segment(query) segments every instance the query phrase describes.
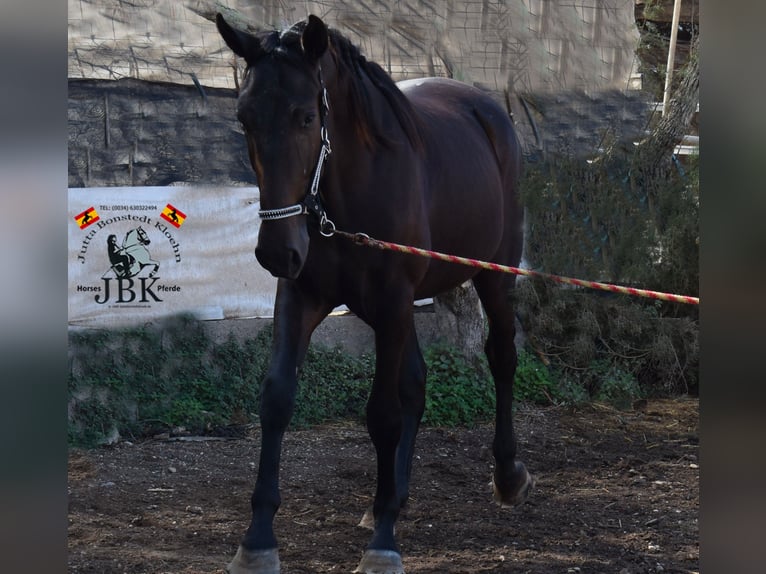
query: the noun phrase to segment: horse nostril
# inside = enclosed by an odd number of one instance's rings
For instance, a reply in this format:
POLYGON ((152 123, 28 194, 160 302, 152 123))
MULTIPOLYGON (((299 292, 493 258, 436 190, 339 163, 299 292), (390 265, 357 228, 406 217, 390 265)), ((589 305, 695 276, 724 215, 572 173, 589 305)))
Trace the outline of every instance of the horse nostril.
POLYGON ((296 277, 299 273, 302 268, 303 264, 303 260, 298 251, 290 249, 289 252, 289 268, 291 277, 296 277))
POLYGON ((273 273, 272 269, 273 267, 272 262, 271 264, 272 259, 269 255, 267 251, 259 247, 255 247, 255 256, 257 260, 264 269, 273 273))
POLYGON ((272 252, 257 246, 255 252, 256 258, 262 266, 274 276, 292 279, 296 278, 302 269, 304 261, 299 251, 289 248, 283 251, 272 252))

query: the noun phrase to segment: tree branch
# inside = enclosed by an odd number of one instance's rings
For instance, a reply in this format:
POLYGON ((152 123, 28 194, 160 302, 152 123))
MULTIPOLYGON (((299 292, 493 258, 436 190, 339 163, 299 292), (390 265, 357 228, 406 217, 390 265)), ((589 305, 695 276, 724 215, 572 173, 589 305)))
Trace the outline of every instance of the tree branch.
POLYGON ((260 28, 248 22, 242 13, 223 4, 218 0, 192 0, 185 2, 188 9, 202 17, 215 23, 216 13, 221 13, 227 22, 232 26, 242 31, 252 33, 258 32, 260 28))

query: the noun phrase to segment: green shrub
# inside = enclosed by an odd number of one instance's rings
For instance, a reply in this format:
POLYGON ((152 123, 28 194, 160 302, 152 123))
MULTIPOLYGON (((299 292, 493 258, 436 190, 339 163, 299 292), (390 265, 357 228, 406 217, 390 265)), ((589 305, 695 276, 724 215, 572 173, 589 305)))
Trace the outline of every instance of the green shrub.
POLYGON ((634 401, 642 397, 643 393, 634 375, 621 369, 618 365, 607 369, 605 374, 602 379, 598 390, 595 396, 595 400, 607 403, 621 410, 627 410, 631 408, 634 401))
POLYGON ((103 442, 119 425, 120 416, 109 402, 100 400, 96 397, 90 396, 77 402, 72 406, 68 431, 68 439, 70 443, 77 445, 92 446, 103 442))
POLYGON ((515 377, 514 392, 514 399, 543 405, 555 403, 559 397, 559 391, 558 386, 552 374, 546 365, 532 353, 522 349, 518 354, 518 364, 515 377))
MULTIPOLYGON (((239 342, 232 338, 216 344, 206 336, 200 323, 190 318, 179 318, 162 327, 73 333, 70 340, 72 359, 68 382, 70 401, 69 441, 74 445, 89 446, 105 442, 117 432, 125 438, 139 438, 183 426, 190 432, 230 434, 243 425, 258 421, 260 387, 271 355, 271 329, 263 329, 256 337, 239 342)), ((311 346, 299 374, 296 404, 292 424, 299 427, 346 419, 362 421, 375 370, 374 355, 350 356, 340 348, 329 349, 311 346)), ((424 424, 434 426, 472 425, 493 418, 495 407, 494 385, 484 356, 468 359, 454 348, 438 345, 425 348, 424 355, 428 371, 424 424)), ((577 403, 591 398, 622 404, 638 395, 634 374, 616 366, 596 363, 589 378, 545 366, 535 354, 521 350, 516 378, 515 395, 518 400, 542 404, 577 403)), ((646 361, 658 363, 668 359, 661 351, 647 352, 646 361)))
MULTIPOLYGON (((90 446, 104 442, 117 431, 125 438, 139 438, 185 426, 188 432, 212 433, 231 432, 231 428, 258 421, 260 387, 270 358, 272 341, 271 329, 264 329, 254 338, 240 342, 232 338, 216 344, 206 336, 202 324, 190 317, 178 317, 161 326, 109 331, 92 331, 72 333, 69 340, 72 357, 68 383, 70 399, 69 439, 72 444, 90 446)), ((375 356, 352 357, 339 348, 331 349, 311 346, 300 370, 293 425, 301 427, 344 419, 363 420, 375 368, 375 356)), ((425 424, 450 426, 468 424, 489 418, 494 413, 494 392, 485 360, 469 361, 452 348, 434 347, 426 350, 425 357, 429 370, 425 424)))
POLYGON ((423 353, 427 366, 426 406, 423 420, 424 424, 432 426, 447 426, 470 425, 487 419, 494 415, 495 407, 494 387, 484 358, 470 361, 455 349, 441 345, 428 347, 423 353))
POLYGON ((319 423, 343 419, 364 420, 366 404, 374 374, 374 357, 366 354, 359 357, 350 356, 339 347, 328 349, 311 346, 299 374, 299 384, 292 424, 303 427, 319 423))
POLYGON ((515 399, 540 404, 558 404, 572 406, 577 406, 588 403, 594 400, 606 403, 621 409, 629 409, 635 400, 645 396, 634 374, 623 369, 619 362, 614 364, 602 359, 593 360, 585 369, 576 370, 559 367, 552 369, 548 367, 535 355, 522 349, 519 353, 519 361, 515 381, 515 399))
MULTIPOLYGON (((639 155, 615 145, 592 163, 573 157, 549 156, 546 161, 528 166, 522 188, 527 216, 527 253, 535 269, 549 273, 693 296, 698 295, 699 269, 699 157, 690 157, 685 165, 652 170, 642 165, 639 155)), ((609 383, 646 396, 665 396, 697 391, 699 371, 698 307, 562 286, 549 280, 520 280, 513 298, 531 348, 546 358, 567 401, 599 397, 603 365, 609 365, 609 383)))
POLYGON ((591 402, 591 398, 590 394, 579 378, 575 377, 571 372, 559 372, 556 396, 558 404, 574 407, 580 406, 591 402))
POLYGON ((602 381, 617 377, 627 389, 629 379, 637 386, 636 396, 670 396, 695 391, 698 385, 699 363, 698 321, 688 317, 662 317, 658 307, 650 302, 638 301, 623 296, 560 288, 544 282, 522 281, 517 292, 519 313, 528 338, 528 345, 549 360, 551 372, 560 389, 567 388, 572 399, 578 398, 572 393, 572 385, 582 387, 588 397, 598 400, 602 381))
POLYGON ((220 345, 213 344, 205 334, 201 324, 190 317, 178 317, 159 328, 141 328, 107 331, 92 331, 70 334, 70 345, 72 359, 69 377, 70 409, 70 443, 87 446, 103 442, 115 427, 122 436, 136 438, 182 426, 193 432, 206 432, 252 420, 257 410, 257 386, 269 353, 269 340, 260 335, 242 346, 232 339, 220 345))

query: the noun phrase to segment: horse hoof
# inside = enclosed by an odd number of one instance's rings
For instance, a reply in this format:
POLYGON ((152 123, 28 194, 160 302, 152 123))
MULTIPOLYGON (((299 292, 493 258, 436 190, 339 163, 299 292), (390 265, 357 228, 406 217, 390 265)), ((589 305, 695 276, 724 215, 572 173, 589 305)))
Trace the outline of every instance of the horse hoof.
POLYGON ((390 550, 366 550, 360 563, 356 570, 354 570, 354 574, 405 574, 400 554, 398 552, 390 550))
POLYGON ((235 556, 226 568, 226 574, 280 574, 280 563, 277 549, 272 549, 251 551, 246 549, 240 545, 235 556))
POLYGON ((374 523, 375 525, 374 519, 373 510, 371 506, 367 508, 363 516, 357 526, 367 529, 372 530, 374 529, 374 523))
POLYGON ((535 485, 536 480, 527 470, 523 463, 516 461, 514 467, 513 476, 513 480, 503 481, 502 486, 497 483, 496 476, 492 476, 493 499, 504 508, 508 508, 521 505, 525 502, 535 485))

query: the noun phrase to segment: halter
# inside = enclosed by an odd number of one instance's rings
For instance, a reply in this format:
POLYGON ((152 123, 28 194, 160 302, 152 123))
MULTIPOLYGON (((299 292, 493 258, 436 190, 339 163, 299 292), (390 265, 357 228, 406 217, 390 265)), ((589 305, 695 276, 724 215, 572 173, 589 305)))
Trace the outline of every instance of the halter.
POLYGON ((259 210, 259 217, 263 220, 277 220, 310 213, 318 216, 320 233, 327 238, 335 233, 335 224, 328 219, 319 194, 319 182, 325 161, 332 151, 326 124, 326 119, 329 112, 329 104, 327 91, 322 76, 321 67, 319 67, 318 77, 322 90, 322 102, 320 108, 320 126, 321 146, 312 181, 308 192, 302 202, 291 206, 268 210, 259 210))

